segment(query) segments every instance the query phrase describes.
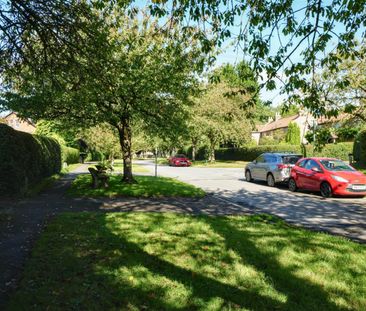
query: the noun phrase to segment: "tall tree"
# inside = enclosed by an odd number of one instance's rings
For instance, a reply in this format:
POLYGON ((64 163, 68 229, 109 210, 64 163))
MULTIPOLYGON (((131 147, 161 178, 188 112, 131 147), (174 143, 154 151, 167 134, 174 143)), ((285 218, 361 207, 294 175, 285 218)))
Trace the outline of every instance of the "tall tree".
POLYGON ((233 39, 246 57, 252 60, 252 64, 259 76, 264 77, 262 83, 266 85, 268 89, 275 89, 277 80, 283 92, 290 94, 290 103, 301 104, 316 114, 323 114, 334 115, 338 113, 338 109, 328 109, 322 100, 321 94, 315 78, 320 69, 327 65, 334 72, 338 71, 338 66, 344 56, 357 56, 356 39, 363 41, 366 35, 365 29, 366 19, 365 0, 356 1, 352 0, 306 0, 301 2, 294 0, 251 1, 247 0, 237 1, 218 0, 214 1, 173 1, 164 0, 151 2, 151 10, 160 16, 168 16, 173 20, 188 24, 192 23, 201 25, 203 48, 210 49, 212 45, 209 39, 216 39, 216 43, 221 45, 228 39, 233 39))
POLYGON ((189 97, 195 88, 197 76, 196 71, 202 67, 202 57, 198 43, 193 39, 194 29, 190 37, 177 26, 172 24, 169 35, 162 31, 158 22, 143 12, 137 14, 129 15, 117 6, 112 6, 98 14, 104 22, 100 35, 88 42, 87 51, 80 59, 78 67, 65 65, 58 68, 56 83, 53 78, 54 72, 45 72, 40 74, 24 64, 22 75, 16 81, 9 79, 11 91, 3 95, 7 98, 7 106, 35 118, 74 120, 79 123, 86 124, 108 123, 117 130, 124 162, 123 181, 131 183, 135 181, 132 174, 131 150, 132 130, 136 122, 143 126, 146 132, 162 133, 184 121, 185 110, 183 106, 189 103, 189 97))

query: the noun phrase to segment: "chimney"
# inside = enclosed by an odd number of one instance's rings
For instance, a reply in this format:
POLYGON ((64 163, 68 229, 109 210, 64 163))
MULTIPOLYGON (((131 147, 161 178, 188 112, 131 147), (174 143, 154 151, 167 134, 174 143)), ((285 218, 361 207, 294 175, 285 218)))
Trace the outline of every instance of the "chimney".
POLYGON ((268 122, 266 123, 270 123, 273 122, 273 118, 272 117, 268 117, 268 122))

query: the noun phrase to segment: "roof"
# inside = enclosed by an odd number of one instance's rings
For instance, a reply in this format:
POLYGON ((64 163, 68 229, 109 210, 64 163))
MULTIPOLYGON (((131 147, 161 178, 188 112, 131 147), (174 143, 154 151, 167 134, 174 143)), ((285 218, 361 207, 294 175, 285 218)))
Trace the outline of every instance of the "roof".
POLYGON ((287 128, 289 124, 290 123, 294 120, 298 118, 298 115, 292 115, 294 116, 284 117, 286 118, 281 118, 275 121, 273 121, 264 125, 261 129, 258 129, 260 133, 261 132, 266 132, 271 131, 282 128, 287 128))
POLYGON ((317 119, 318 124, 334 123, 345 120, 346 119, 351 117, 350 114, 345 113, 341 113, 334 117, 327 117, 323 116, 317 119))
MULTIPOLYGON (((35 127, 36 127, 36 126, 32 120, 28 118, 19 118, 22 120, 26 122, 35 127)), ((14 113, 17 118, 18 116, 16 112, 13 111, 9 113, 2 118, 5 120, 14 113)))

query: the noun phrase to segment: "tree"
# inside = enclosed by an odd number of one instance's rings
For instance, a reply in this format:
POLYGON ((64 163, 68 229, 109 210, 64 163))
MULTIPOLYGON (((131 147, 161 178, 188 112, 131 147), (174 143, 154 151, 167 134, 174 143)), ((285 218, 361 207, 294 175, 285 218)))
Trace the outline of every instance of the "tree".
POLYGON ((300 135, 300 130, 299 126, 295 123, 294 122, 290 122, 288 128, 288 130, 286 134, 286 142, 292 145, 300 145, 301 140, 300 135))
POLYGON ((167 0, 154 1, 151 5, 152 12, 160 16, 167 16, 175 22, 189 23, 193 21, 201 26, 202 33, 199 35, 206 51, 211 49, 213 41, 220 45, 230 38, 236 41, 238 47, 242 48, 244 55, 251 60, 253 67, 260 77, 264 77, 262 83, 269 89, 276 89, 276 79, 282 86, 282 91, 290 95, 289 104, 294 103, 308 108, 315 114, 337 115, 338 109, 329 109, 322 100, 321 93, 315 79, 317 72, 326 66, 333 72, 337 72, 343 57, 347 56, 356 57, 358 53, 356 47, 357 36, 362 41, 365 37, 364 27, 366 18, 365 1, 343 0, 332 0, 328 1, 316 0, 308 0, 300 2, 293 0, 265 1, 177 1, 171 6, 167 0))
MULTIPOLYGON (((129 16, 117 6, 99 13, 104 22, 100 23, 99 36, 90 38, 87 47, 87 53, 83 54, 77 67, 66 65, 57 67, 57 71, 37 73, 25 64, 20 76, 13 82, 8 85, 11 91, 4 94, 8 107, 27 114, 36 119, 41 117, 46 119, 73 120, 77 123, 88 124, 108 123, 117 130, 124 162, 123 173, 123 182, 134 182, 132 172, 131 152, 132 132, 134 125, 138 122, 146 132, 161 134, 183 122, 185 118, 185 105, 189 103, 189 97, 195 88, 197 78, 196 71, 202 67, 203 62, 198 43, 193 39, 194 29, 191 36, 184 34, 178 26, 172 25, 168 36, 161 30, 158 22, 143 12, 129 16), (53 78, 55 73, 58 77, 57 82, 53 78)), ((6 81, 14 81, 13 76, 6 81)))

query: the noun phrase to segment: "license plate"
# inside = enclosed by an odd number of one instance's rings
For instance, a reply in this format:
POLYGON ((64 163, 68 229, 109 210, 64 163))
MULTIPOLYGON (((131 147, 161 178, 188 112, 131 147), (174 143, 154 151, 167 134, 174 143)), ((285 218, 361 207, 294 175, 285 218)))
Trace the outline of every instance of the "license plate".
POLYGON ((352 188, 354 190, 366 190, 366 185, 353 185, 352 188))

